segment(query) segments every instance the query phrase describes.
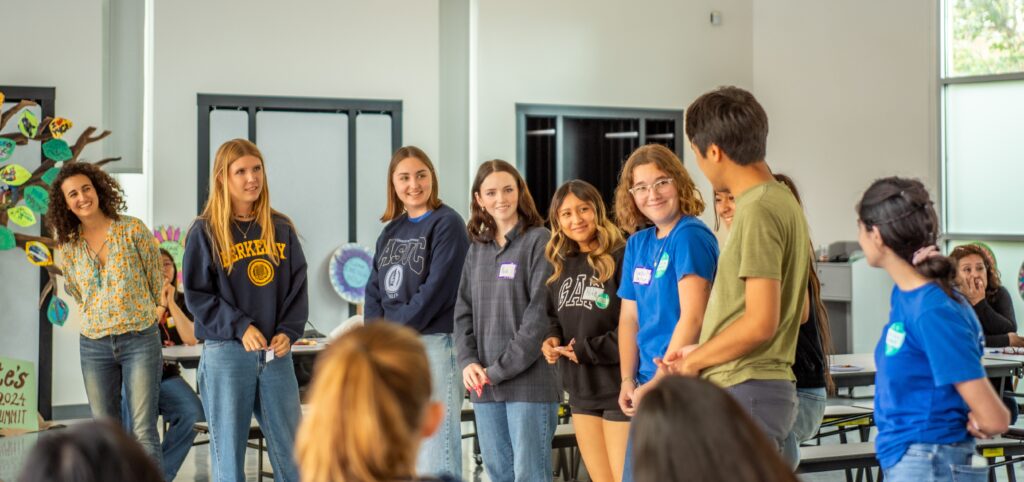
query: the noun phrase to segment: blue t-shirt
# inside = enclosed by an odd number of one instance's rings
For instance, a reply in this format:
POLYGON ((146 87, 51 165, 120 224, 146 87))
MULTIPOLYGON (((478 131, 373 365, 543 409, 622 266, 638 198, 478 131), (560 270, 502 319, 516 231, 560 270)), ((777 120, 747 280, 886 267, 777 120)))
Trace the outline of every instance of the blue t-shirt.
POLYGON ((981 360, 983 355, 981 327, 972 308, 962 301, 953 300, 934 282, 911 291, 902 291, 895 286, 892 293, 890 319, 875 350, 876 375, 875 418, 879 433, 876 440, 877 457, 883 470, 897 464, 912 443, 949 444, 965 441, 971 438, 966 429, 968 407, 956 390, 955 384, 986 377, 981 360))
POLYGON ((639 231, 629 238, 624 256, 618 294, 620 298, 636 301, 638 311, 638 328, 637 339, 640 361, 637 377, 640 384, 650 380, 657 370, 652 358, 663 357, 680 315, 678 283, 684 276, 694 274, 712 282, 715 275, 719 253, 717 241, 710 229, 699 219, 691 216, 683 216, 664 239, 656 238, 656 226, 639 231))

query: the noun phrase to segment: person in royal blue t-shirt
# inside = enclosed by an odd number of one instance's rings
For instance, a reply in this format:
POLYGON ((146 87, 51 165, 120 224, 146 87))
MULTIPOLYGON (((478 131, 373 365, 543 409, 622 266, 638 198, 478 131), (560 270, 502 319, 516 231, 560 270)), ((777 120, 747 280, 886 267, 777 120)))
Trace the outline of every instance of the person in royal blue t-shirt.
POLYGON ((951 290, 956 268, 950 260, 939 253, 936 244, 938 220, 927 191, 919 181, 893 177, 876 180, 864 194, 857 207, 860 246, 869 265, 886 269, 895 282, 891 298, 890 319, 875 350, 876 375, 875 418, 879 431, 876 441, 877 456, 888 482, 938 480, 965 480, 986 480, 987 468, 970 466, 974 448, 973 437, 988 438, 1007 430, 1009 414, 987 380, 982 363, 982 333, 977 317, 961 295, 951 290))
POLYGON ((638 148, 626 161, 616 193, 615 210, 617 223, 625 231, 633 234, 627 241, 618 293, 622 301, 619 330, 622 385, 619 400, 622 410, 629 416, 634 414, 645 384, 660 375, 654 361, 669 352, 697 342, 711 286, 715 275, 719 250, 715 234, 697 217, 704 209, 704 203, 692 180, 676 155, 664 146, 653 144, 638 148), (680 331, 678 346, 669 347, 673 334, 680 331))
MULTIPOLYGON (((620 372, 621 376, 619 406, 626 415, 633 417, 644 392, 650 389, 666 371, 657 369, 655 360, 698 341, 705 311, 716 271, 719 252, 717 240, 711 231, 697 216, 704 211, 704 203, 691 178, 676 155, 664 145, 652 144, 641 147, 632 153, 623 168, 615 196, 616 223, 624 230, 634 234, 628 239, 622 265, 618 294, 621 299, 619 329, 620 372)), ((632 446, 629 442, 622 481, 633 481, 632 446)))
POLYGON ((387 183, 388 201, 381 221, 388 222, 378 239, 370 278, 366 288, 364 315, 367 320, 383 319, 410 327, 418 332, 426 349, 433 381, 433 399, 443 402, 445 407, 444 424, 434 437, 425 438, 419 449, 417 473, 435 476, 446 474, 458 477, 462 472, 461 439, 461 409, 464 392, 456 365, 456 352, 453 340, 454 309, 462 268, 470 244, 462 216, 439 200, 437 175, 433 164, 425 152, 413 145, 397 149, 390 161, 387 183))

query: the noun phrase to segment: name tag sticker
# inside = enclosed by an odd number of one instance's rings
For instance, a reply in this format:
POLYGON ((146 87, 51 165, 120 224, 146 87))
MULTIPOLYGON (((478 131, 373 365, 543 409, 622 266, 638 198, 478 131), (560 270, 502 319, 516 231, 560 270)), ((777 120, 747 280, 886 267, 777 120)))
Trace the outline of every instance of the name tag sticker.
POLYGON ((903 345, 906 337, 904 326, 902 322, 896 322, 891 325, 886 334, 885 342, 886 344, 886 348, 885 352, 886 356, 892 356, 899 352, 903 345))
POLYGON ((516 270, 517 266, 516 263, 509 262, 507 263, 502 263, 500 266, 498 276, 499 279, 508 279, 510 280, 515 278, 516 270))
POLYGON ((600 295, 604 292, 603 288, 595 286, 590 286, 585 289, 582 298, 585 301, 596 301, 600 295))
POLYGON ((633 278, 633 283, 645 286, 650 284, 652 275, 652 271, 650 269, 642 267, 638 267, 634 269, 633 278))

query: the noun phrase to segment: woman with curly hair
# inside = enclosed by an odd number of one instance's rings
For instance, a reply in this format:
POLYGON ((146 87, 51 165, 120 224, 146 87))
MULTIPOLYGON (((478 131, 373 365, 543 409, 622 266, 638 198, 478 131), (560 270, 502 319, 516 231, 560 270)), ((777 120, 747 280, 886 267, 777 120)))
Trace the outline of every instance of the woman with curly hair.
MULTIPOLYGON (((1024 347, 1024 338, 1017 335, 1017 324, 1010 294, 1000 281, 1000 275, 990 254, 978 244, 965 244, 953 249, 949 256, 956 266, 955 286, 972 307, 980 322, 986 347, 1024 347)), ((990 378, 990 381, 1010 412, 1011 424, 1015 424, 1020 413, 1016 398, 1012 396, 1003 396, 1003 378, 990 378)))
POLYGON ((131 420, 131 431, 151 457, 160 464, 161 448, 157 429, 158 395, 162 366, 160 335, 154 321, 168 309, 159 301, 164 279, 156 240, 141 220, 120 213, 126 208, 121 188, 112 177, 93 164, 75 162, 65 164, 52 184, 47 218, 57 240, 66 292, 77 302, 81 312, 80 360, 87 396, 94 417, 121 420, 121 396, 123 383, 131 420))
POLYGON ((541 348, 548 364, 559 364, 564 388, 569 393, 573 424, 588 473, 595 482, 621 481, 629 429, 629 419, 618 406, 619 382, 619 364, 618 329, 620 301, 616 293, 621 277, 621 267, 625 241, 620 230, 608 217, 601 195, 595 187, 585 181, 571 180, 557 189, 550 206, 549 217, 552 233, 544 254, 555 270, 547 282, 549 301, 548 312, 551 323, 547 338, 541 348))
POLYGON ((955 286, 962 293, 973 308, 981 323, 985 338, 985 347, 1024 347, 1024 339, 1017 335, 1017 324, 1010 294, 1001 283, 999 272, 995 268, 993 261, 983 248, 975 244, 966 244, 953 249, 950 256, 956 264, 955 286))

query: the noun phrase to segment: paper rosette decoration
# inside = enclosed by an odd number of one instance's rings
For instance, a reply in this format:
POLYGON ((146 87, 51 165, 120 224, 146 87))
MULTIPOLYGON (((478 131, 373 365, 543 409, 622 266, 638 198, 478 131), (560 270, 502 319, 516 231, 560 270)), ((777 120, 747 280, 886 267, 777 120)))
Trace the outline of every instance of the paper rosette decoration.
POLYGON ((365 288, 369 279, 373 260, 372 252, 366 247, 353 243, 347 243, 338 248, 332 256, 329 265, 329 277, 332 285, 341 298, 351 303, 363 303, 365 294, 365 288))
POLYGON ((1022 262, 1018 277, 1018 287, 1019 293, 1024 300, 1024 262, 1022 262))
POLYGON ((182 281, 182 266, 184 249, 184 245, 181 236, 181 229, 173 226, 166 225, 155 228, 153 231, 158 243, 158 247, 167 251, 170 253, 177 269, 177 282, 180 287, 182 281))

